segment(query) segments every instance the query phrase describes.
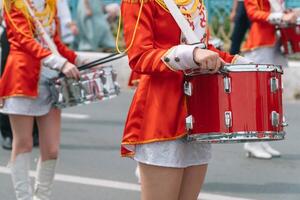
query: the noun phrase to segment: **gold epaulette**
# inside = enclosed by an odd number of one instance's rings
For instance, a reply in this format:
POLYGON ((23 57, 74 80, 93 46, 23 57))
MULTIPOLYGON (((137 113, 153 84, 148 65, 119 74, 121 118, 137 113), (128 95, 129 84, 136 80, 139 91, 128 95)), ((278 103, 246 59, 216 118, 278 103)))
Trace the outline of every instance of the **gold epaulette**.
POLYGON ((123 1, 121 2, 134 4, 141 3, 143 2, 144 4, 147 3, 152 2, 155 0, 121 0, 123 1))

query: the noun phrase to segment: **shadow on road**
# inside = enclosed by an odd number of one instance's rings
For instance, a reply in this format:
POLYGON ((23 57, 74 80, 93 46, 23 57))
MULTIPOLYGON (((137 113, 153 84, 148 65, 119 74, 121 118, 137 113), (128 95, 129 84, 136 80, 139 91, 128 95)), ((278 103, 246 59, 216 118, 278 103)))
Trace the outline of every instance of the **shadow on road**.
POLYGON ((212 192, 216 192, 223 193, 221 192, 240 193, 252 193, 269 194, 267 193, 274 194, 300 194, 300 182, 299 184, 287 183, 281 182, 283 183, 278 183, 258 184, 251 184, 231 183, 217 183, 209 182, 211 183, 206 183, 203 188, 205 191, 212 192))

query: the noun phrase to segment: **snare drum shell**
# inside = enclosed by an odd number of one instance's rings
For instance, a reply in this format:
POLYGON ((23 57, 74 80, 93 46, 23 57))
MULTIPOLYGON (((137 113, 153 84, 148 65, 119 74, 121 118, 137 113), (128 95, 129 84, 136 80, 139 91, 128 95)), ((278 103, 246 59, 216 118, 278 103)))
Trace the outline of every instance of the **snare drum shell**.
POLYGON ((283 127, 280 124, 283 124, 282 98, 281 75, 280 73, 272 72, 232 72, 227 75, 217 74, 219 75, 202 75, 188 78, 188 81, 192 83, 192 96, 187 96, 187 107, 189 115, 192 115, 193 119, 193 127, 190 131, 190 134, 205 134, 249 132, 279 132, 283 131, 283 127), (279 115, 279 126, 272 125, 272 115, 275 111, 279 115), (224 78, 226 77, 230 79, 230 92, 225 92, 225 83, 224 78), (279 88, 272 92, 271 90, 271 78, 275 79, 279 88), (231 116, 230 125, 226 126, 225 120, 226 113, 231 116))

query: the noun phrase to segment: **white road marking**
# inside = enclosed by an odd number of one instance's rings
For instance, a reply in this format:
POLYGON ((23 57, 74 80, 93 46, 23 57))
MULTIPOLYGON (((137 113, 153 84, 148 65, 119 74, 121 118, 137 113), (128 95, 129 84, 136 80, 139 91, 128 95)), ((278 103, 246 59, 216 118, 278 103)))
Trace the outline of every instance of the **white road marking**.
POLYGON ((248 199, 235 197, 227 196, 213 194, 205 193, 201 193, 198 198, 198 200, 255 200, 253 199, 248 199))
POLYGON ((300 62, 298 61, 289 61, 288 63, 289 67, 300 67, 300 62))
POLYGON ((69 113, 62 113, 62 118, 75 119, 83 120, 88 119, 91 117, 88 115, 83 114, 69 113))
MULTIPOLYGON (((134 191, 140 192, 140 185, 131 183, 116 181, 101 179, 90 178, 78 176, 74 176, 62 174, 56 174, 55 176, 55 180, 57 181, 75 184, 79 184, 92 186, 109 188, 125 190, 134 191)), ((205 193, 201 193, 201 195, 199 195, 199 200, 252 200, 250 199, 241 198, 226 196, 213 194, 205 193)), ((10 174, 10 169, 6 167, 0 166, 0 174, 10 174)), ((33 177, 37 174, 33 171, 30 171, 30 176, 33 177)))

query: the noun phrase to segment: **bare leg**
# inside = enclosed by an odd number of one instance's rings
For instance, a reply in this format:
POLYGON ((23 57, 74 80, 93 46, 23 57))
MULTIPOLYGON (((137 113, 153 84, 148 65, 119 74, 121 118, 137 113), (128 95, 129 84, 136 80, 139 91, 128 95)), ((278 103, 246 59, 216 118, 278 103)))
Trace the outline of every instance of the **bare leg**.
POLYGON ((183 177, 181 185, 181 188, 179 196, 179 200, 197 200, 198 195, 200 191, 205 178, 206 173, 207 169, 207 165, 197 165, 199 166, 194 166, 188 167, 184 169, 183 177))
POLYGON ((27 153, 32 151, 33 142, 32 141, 33 121, 34 118, 30 116, 14 115, 9 115, 9 117, 12 129, 13 135, 13 147, 11 155, 11 161, 13 162, 18 154, 27 153))
POLYGON ((11 172, 12 179, 17 200, 32 200, 32 190, 29 176, 30 162, 30 154, 33 145, 32 140, 33 117, 24 116, 18 115, 9 115, 13 133, 13 149, 11 155, 11 160, 10 164, 11 172))
POLYGON ((44 161, 53 159, 57 159, 58 155, 60 140, 61 118, 60 114, 61 114, 60 110, 52 108, 48 114, 40 117, 37 117, 37 122, 39 130, 39 140, 41 155, 41 160, 44 161))
POLYGON ((155 166, 139 163, 140 170, 141 176, 142 200, 178 200, 183 174, 184 169, 180 168, 172 168, 155 166))
POLYGON ((52 191, 54 177, 58 154, 59 150, 60 136, 60 130, 61 126, 60 119, 61 121, 60 114, 60 110, 56 109, 51 109, 49 113, 45 116, 37 117, 37 123, 39 128, 40 138, 39 136, 40 144, 41 157, 38 163, 37 169, 37 173, 34 191, 34 196, 33 200, 50 200, 51 195, 52 191))

